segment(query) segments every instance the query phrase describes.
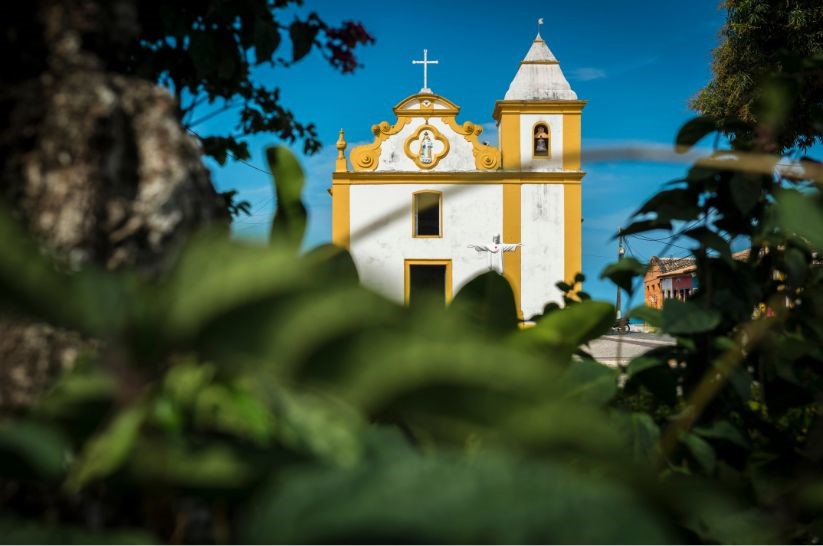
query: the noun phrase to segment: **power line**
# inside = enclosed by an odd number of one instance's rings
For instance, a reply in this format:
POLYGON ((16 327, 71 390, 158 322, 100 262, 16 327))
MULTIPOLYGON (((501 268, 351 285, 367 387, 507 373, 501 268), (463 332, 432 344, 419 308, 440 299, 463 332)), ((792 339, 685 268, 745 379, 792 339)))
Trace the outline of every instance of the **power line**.
MULTIPOLYGON (((691 252, 693 249, 674 244, 673 242, 669 241, 666 245, 665 249, 672 247, 691 252)), ((649 238, 638 235, 631 235, 628 237, 634 237, 640 240, 651 242, 665 242, 663 241, 649 238)))
MULTIPOLYGON (((239 158, 230 151, 226 150, 226 154, 232 159, 240 164, 273 178, 275 176, 269 171, 259 167, 245 160, 239 158)), ((274 200, 273 196, 262 199, 251 205, 250 216, 252 216, 274 200)), ((198 133, 190 128, 186 128, 187 131, 202 141, 204 139, 198 133)))
MULTIPOLYGON (((269 176, 273 177, 274 175, 269 171, 256 166, 250 162, 240 159, 231 152, 226 149, 226 154, 231 158, 239 163, 244 165, 269 176)), ((203 137, 193 130, 189 128, 185 129, 190 133, 195 136, 202 141, 203 137)))

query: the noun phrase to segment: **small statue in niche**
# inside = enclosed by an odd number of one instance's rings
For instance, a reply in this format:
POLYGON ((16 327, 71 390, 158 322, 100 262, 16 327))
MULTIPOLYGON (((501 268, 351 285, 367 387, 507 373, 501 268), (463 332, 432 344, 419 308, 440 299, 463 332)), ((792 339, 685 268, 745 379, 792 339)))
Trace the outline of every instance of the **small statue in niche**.
POLYGON ((549 157, 549 136, 547 127, 542 124, 535 126, 533 155, 536 157, 549 157))
POLYGON ((428 164, 432 163, 433 159, 433 143, 431 139, 428 131, 423 132, 423 138, 420 145, 419 159, 421 163, 428 164))

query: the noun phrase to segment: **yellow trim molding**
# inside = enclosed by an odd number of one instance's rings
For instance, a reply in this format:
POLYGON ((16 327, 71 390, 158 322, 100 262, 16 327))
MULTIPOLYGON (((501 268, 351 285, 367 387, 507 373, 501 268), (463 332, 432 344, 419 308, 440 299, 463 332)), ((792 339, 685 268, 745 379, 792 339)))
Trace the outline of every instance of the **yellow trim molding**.
POLYGON ((439 162, 443 158, 448 155, 450 147, 448 139, 443 136, 434 126, 426 124, 422 124, 404 141, 404 152, 418 167, 426 170, 434 168, 439 162), (426 131, 431 133, 432 137, 443 144, 443 149, 438 153, 432 152, 432 159, 431 163, 424 163, 420 161, 419 154, 416 154, 411 151, 411 145, 413 142, 421 139, 421 134, 426 131))
POLYGON ((442 238, 444 229, 443 222, 443 193, 436 190, 421 190, 412 193, 412 238, 442 238), (438 206, 439 216, 438 235, 417 235, 417 228, 418 197, 418 196, 424 194, 436 194, 438 197, 438 206))
POLYGON ((527 101, 515 100, 500 100, 495 103, 493 114, 493 118, 499 121, 502 114, 511 112, 522 113, 543 113, 547 114, 562 113, 580 113, 588 102, 581 100, 531 100, 527 101))
POLYGON ((393 108, 393 111, 398 118, 405 117, 435 117, 456 116, 460 110, 459 106, 439 95, 427 93, 420 93, 410 96, 404 99, 393 108), (440 108, 435 107, 439 104, 440 108))
POLYGON ((332 243, 348 250, 350 249, 350 232, 351 228, 350 219, 350 186, 345 184, 333 184, 332 189, 332 243))
POLYGON ((578 111, 577 113, 569 113, 563 116, 563 158, 562 165, 564 170, 580 170, 581 166, 581 115, 578 111))
POLYGON ((511 172, 499 170, 495 171, 437 172, 395 171, 375 173, 365 172, 332 173, 333 184, 349 184, 353 185, 368 184, 433 184, 540 184, 552 183, 563 184, 580 184, 586 172, 578 171, 533 171, 511 172))
POLYGON ((582 212, 581 185, 565 185, 563 189, 564 199, 564 276, 567 283, 573 284, 573 279, 575 274, 582 271, 582 212))
POLYGON ((446 265, 445 282, 445 303, 448 304, 452 301, 453 296, 452 291, 452 259, 404 259, 404 303, 408 306, 410 293, 410 265, 446 265))
POLYGON ((520 116, 518 112, 512 111, 501 115, 498 121, 499 132, 500 136, 500 144, 502 155, 502 166, 505 171, 519 171, 521 166, 520 139, 520 116))
MULTIPOLYGON (((504 184, 503 189, 503 225, 502 242, 509 243, 521 243, 521 186, 517 184, 504 184)), ((503 253, 503 275, 510 283, 514 294, 518 316, 522 321, 523 317, 521 302, 521 246, 514 251, 503 253)))

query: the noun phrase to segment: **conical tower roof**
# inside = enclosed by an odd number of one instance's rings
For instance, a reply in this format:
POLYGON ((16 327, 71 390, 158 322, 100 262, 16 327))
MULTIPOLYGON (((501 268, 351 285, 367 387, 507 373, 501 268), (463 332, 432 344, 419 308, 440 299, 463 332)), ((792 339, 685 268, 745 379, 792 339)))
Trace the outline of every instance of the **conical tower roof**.
POLYGON ((544 41, 538 33, 520 66, 505 95, 503 100, 577 100, 577 95, 571 88, 563 73, 557 60, 544 41))

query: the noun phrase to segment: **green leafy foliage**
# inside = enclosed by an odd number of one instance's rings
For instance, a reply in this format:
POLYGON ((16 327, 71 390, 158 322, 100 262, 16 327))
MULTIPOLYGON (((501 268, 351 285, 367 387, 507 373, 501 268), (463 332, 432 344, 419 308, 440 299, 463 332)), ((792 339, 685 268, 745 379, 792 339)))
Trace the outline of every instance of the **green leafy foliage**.
POLYGON ((313 50, 319 52, 334 69, 348 74, 359 66, 355 53, 357 47, 373 43, 375 39, 358 23, 346 20, 338 26, 328 25, 314 12, 287 25, 282 23, 289 4, 300 2, 272 2, 265 0, 230 3, 211 1, 192 4, 185 2, 140 2, 138 8, 139 35, 125 45, 107 52, 108 56, 123 56, 119 69, 167 85, 178 99, 180 116, 186 128, 193 127, 221 112, 236 111, 237 130, 227 135, 210 135, 203 138, 204 151, 222 164, 229 158, 244 160, 249 158, 247 143, 236 134, 250 135, 267 132, 289 142, 301 139, 306 153, 312 153, 320 148, 314 124, 301 123, 280 103, 279 90, 251 77, 256 68, 265 65, 284 68, 305 58, 313 50), (291 60, 281 53, 282 46, 291 43, 291 60), (203 114, 203 104, 215 105, 211 112, 203 114))
POLYGON ((709 331, 717 327, 721 320, 721 314, 713 309, 705 309, 692 302, 667 299, 661 313, 662 326, 665 331, 675 335, 692 334, 709 331))
MULTIPOLYGON (((823 100, 820 71, 823 61, 823 13, 818 2, 811 0, 793 0, 782 2, 767 0, 726 0, 722 3, 729 13, 721 33, 722 41, 714 52, 712 81, 692 100, 692 106, 735 138, 750 140, 757 137, 756 125, 760 126, 760 135, 767 131, 776 151, 796 146, 809 147, 823 135, 820 124, 820 105, 823 100)), ((706 122, 695 122, 690 125, 700 134, 711 130, 706 122)))
MULTIPOLYGON (((0 243, 16 260, 0 265, 4 293, 16 296, 2 300, 3 311, 27 312, 102 340, 102 344, 61 380, 31 415, 41 422, 28 432, 23 421, 0 436, 0 459, 24 461, 38 479, 63 484, 56 507, 71 522, 70 498, 101 495, 116 505, 124 499, 142 499, 144 507, 158 502, 157 491, 174 500, 160 511, 179 522, 170 528, 152 509, 110 520, 104 528, 115 531, 133 524, 162 539, 198 532, 233 540, 574 541, 679 541, 692 534, 689 517, 666 488, 657 484, 653 465, 636 463, 655 457, 659 427, 648 418, 611 409, 622 393, 618 372, 579 355, 581 346, 609 331, 615 309, 562 282, 565 306, 550 309, 529 328, 518 328, 513 293, 505 279, 492 271, 468 283, 446 312, 436 307, 402 308, 360 287, 352 260, 344 250, 327 245, 304 255, 295 254, 303 232, 276 226, 289 222, 286 211, 276 219, 271 246, 247 246, 214 233, 193 238, 169 273, 155 282, 89 270, 66 274, 54 271, 9 222, 0 243), (52 311, 47 302, 59 288, 72 313, 52 311), (11 266, 33 272, 42 292, 27 278, 11 274, 11 266), (191 519, 198 509, 211 515, 213 525, 191 519), (229 525, 221 520, 228 498, 232 506, 229 525)), ((278 195, 284 207, 301 203, 302 174, 290 154, 275 148, 278 195)), ((705 448, 710 431, 689 441, 705 448)), ((705 449, 696 453, 704 465, 715 454, 705 449)), ((291 219, 305 220, 304 208, 295 207, 291 219)), ((629 386, 643 375, 631 365, 629 386)))
MULTIPOLYGON (((178 115, 183 126, 198 135, 205 122, 219 115, 228 116, 231 127, 218 134, 202 134, 203 151, 221 164, 227 161, 249 159, 248 136, 268 132, 289 143, 301 142, 305 153, 315 153, 321 146, 314 123, 299 120, 281 101, 279 88, 270 82, 286 80, 283 70, 313 54, 321 56, 333 70, 348 74, 361 67, 356 54, 360 47, 375 43, 372 35, 358 22, 347 20, 334 24, 326 23, 317 12, 299 13, 300 0, 245 0, 234 2, 211 0, 192 2, 185 0, 143 0, 125 3, 95 2, 89 5, 69 4, 62 7, 62 17, 68 21, 89 18, 88 23, 68 25, 78 32, 77 40, 110 71, 145 79, 166 87, 176 98, 178 115), (257 76, 262 68, 275 70, 275 76, 262 78, 257 76)), ((6 56, 1 66, 10 84, 40 76, 48 57, 50 31, 46 29, 45 4, 30 2, 20 6, 16 13, 0 22, 0 32, 6 49, 27 53, 20 59, 6 56)))
MULTIPOLYGON (((299 255, 306 222, 302 172, 293 155, 281 147, 268 149, 279 204, 268 247, 228 240, 225 233, 203 233, 186 242, 176 262, 158 279, 94 270, 63 272, 29 241, 6 210, 0 213, 0 314, 31 318, 75 331, 90 340, 86 350, 37 405, 24 415, 7 417, 0 428, 0 452, 4 538, 21 542, 426 542, 755 543, 820 541, 823 367, 823 272, 820 266, 820 182, 808 157, 799 170, 774 170, 796 101, 787 106, 780 97, 803 91, 802 81, 819 65, 812 61, 781 66, 782 78, 800 71, 794 81, 767 88, 757 102, 760 137, 754 138, 752 121, 727 120, 719 128, 734 132, 730 150, 718 150, 639 208, 625 234, 664 229, 695 242, 698 290, 686 301, 668 300, 661 311, 641 306, 629 311, 676 338, 676 343, 653 348, 618 370, 601 365, 584 352, 586 345, 611 329, 616 309, 581 291, 582 275, 556 285, 563 298, 526 324, 517 320, 513 292, 504 277, 491 272, 468 282, 449 307, 423 305, 410 310, 361 287, 351 255, 329 244, 299 255), (731 255, 741 239, 751 245, 747 256, 731 255)), ((241 77, 248 61, 230 43, 238 37, 189 28, 185 14, 158 12, 158 40, 170 32, 191 37, 190 50, 212 56, 191 61, 192 85, 241 77)), ((279 49, 282 33, 258 12, 236 24, 253 32, 239 35, 259 61, 279 49)), ((345 37, 311 17, 288 26, 294 60, 306 55, 322 35, 356 46, 357 35, 345 37)), ((630 293, 646 267, 628 258, 608 267, 602 274, 630 293)), ((685 150, 713 132, 708 116, 684 126, 675 144, 685 150)), ((791 23, 802 29, 809 14, 800 8, 791 23)), ((243 4, 212 15, 225 18, 243 4)))
POLYGON ((303 469, 292 471, 272 486, 248 521, 245 539, 250 542, 316 543, 334 541, 370 543, 375 541, 393 543, 567 543, 574 542, 597 543, 611 542, 617 535, 631 543, 669 542, 674 536, 651 507, 643 502, 639 495, 619 479, 596 477, 577 470, 560 460, 537 463, 492 453, 477 454, 468 460, 457 454, 447 453, 425 456, 408 451, 393 457, 385 457, 350 470, 322 469, 303 469), (570 505, 586 506, 586 510, 569 510, 570 505), (311 520, 313 525, 301 525, 297 522, 311 520))
MULTIPOLYGON (((673 242, 683 236, 695 241, 696 291, 685 301, 667 299, 661 311, 638 308, 629 314, 639 316, 677 338, 677 345, 653 349, 628 364, 625 385, 613 402, 617 408, 644 412, 642 431, 652 430, 648 417, 660 428, 660 456, 672 473, 707 477, 730 489, 745 487, 761 513, 794 515, 752 535, 737 524, 748 526, 755 517, 748 509, 721 507, 689 527, 704 541, 707 529, 722 541, 818 540, 818 515, 807 509, 797 484, 820 479, 820 455, 816 448, 823 426, 821 406, 823 331, 817 326, 823 319, 823 275, 819 255, 823 222, 820 185, 823 180, 810 157, 788 168, 778 166, 792 161, 774 154, 798 155, 791 145, 806 146, 823 133, 809 130, 806 89, 823 74, 816 61, 800 62, 782 56, 780 68, 760 63, 756 67, 764 85, 749 88, 750 92, 719 97, 732 84, 735 55, 764 55, 777 59, 780 53, 761 51, 766 39, 761 27, 774 25, 790 11, 808 23, 823 12, 801 2, 727 2, 731 10, 727 38, 715 60, 716 79, 696 100, 707 115, 685 124, 675 143, 682 152, 719 129, 731 135, 731 149, 715 151, 639 208, 626 231, 641 233, 664 228, 673 242), (751 112, 725 111, 720 121, 714 100, 750 104, 751 112), (732 247, 745 241, 749 251, 733 255, 732 247), (753 27, 743 23, 756 19, 761 22, 753 27), (751 43, 738 42, 746 35, 751 43)), ((622 278, 607 274, 623 287, 639 282, 640 270, 622 278)), ((794 47, 808 37, 794 36, 794 47)))

